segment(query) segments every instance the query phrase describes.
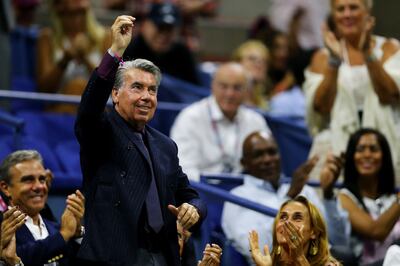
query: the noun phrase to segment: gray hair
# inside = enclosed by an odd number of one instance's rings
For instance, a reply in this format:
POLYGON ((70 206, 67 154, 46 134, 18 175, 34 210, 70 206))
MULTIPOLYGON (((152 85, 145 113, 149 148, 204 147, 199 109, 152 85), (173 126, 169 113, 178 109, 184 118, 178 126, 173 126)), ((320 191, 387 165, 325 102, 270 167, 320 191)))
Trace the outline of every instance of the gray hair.
POLYGON ((118 69, 116 75, 114 86, 115 89, 119 89, 124 86, 124 78, 127 71, 131 69, 138 69, 151 74, 155 77, 156 81, 157 88, 160 84, 162 75, 160 70, 155 64, 148 60, 144 59, 136 59, 132 61, 127 61, 122 64, 118 69))
MULTIPOLYGON (((362 0, 362 2, 368 10, 369 11, 371 11, 373 7, 373 0, 362 0)), ((331 7, 333 7, 334 3, 335 0, 331 0, 331 7)))
POLYGON ((22 162, 34 160, 40 162, 43 166, 43 161, 42 157, 38 151, 34 150, 18 150, 8 155, 3 161, 0 166, 0 180, 4 181, 8 184, 10 184, 11 178, 9 171, 10 169, 11 168, 17 164, 22 162))

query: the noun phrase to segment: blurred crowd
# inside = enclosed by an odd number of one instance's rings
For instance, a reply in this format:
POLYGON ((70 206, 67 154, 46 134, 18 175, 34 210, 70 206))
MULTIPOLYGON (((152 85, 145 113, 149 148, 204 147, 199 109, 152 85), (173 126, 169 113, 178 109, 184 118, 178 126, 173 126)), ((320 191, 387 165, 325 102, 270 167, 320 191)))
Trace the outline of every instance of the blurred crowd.
MULTIPOLYGON (((129 61, 141 58, 151 61, 166 75, 204 91, 208 96, 187 105, 177 116, 171 128, 170 137, 176 143, 180 166, 191 182, 199 182, 202 173, 243 175, 243 183, 231 190, 232 194, 278 210, 276 217, 270 217, 228 202, 224 204, 221 221, 223 232, 232 245, 250 264, 263 265, 400 265, 400 195, 397 188, 400 184, 400 45, 397 39, 374 34, 376 19, 373 14, 373 0, 271 0, 265 16, 255 16, 248 28, 246 38, 223 60, 211 62, 210 83, 202 79, 201 37, 197 21, 217 19, 221 0, 107 0, 96 2, 103 9, 135 17, 131 40, 119 55, 111 49, 116 37, 109 26, 100 24, 90 0, 1 0, 0 8, 0 89, 81 96, 90 84, 91 73, 101 72, 97 67, 104 62, 104 55, 112 57, 121 69, 129 61), (309 132, 312 144, 307 160, 288 176, 282 172, 282 156, 277 139, 264 117, 264 113, 301 120, 309 132), (38 10, 47 15, 48 25, 41 25, 36 18, 38 10), (319 187, 315 188, 306 184, 311 180, 318 181, 319 187), (14 45, 29 42, 31 51, 23 50, 26 45, 14 45)), ((30 150, 14 151, 1 161, 0 170, 1 206, 3 210, 0 247, 0 265, 84 265, 76 256, 84 237, 85 195, 79 189, 67 196, 65 209, 59 223, 46 203, 53 176, 38 152, 30 150)), ((208 243, 199 258, 189 231, 178 222, 179 256, 183 265, 220 265, 223 249, 216 243, 208 243)), ((47 104, 44 111, 76 115, 76 106, 65 104, 47 104)), ((114 108, 118 108, 118 93, 113 91, 114 108)), ((5 102, 1 104, 7 112, 11 107, 5 102)), ((130 29, 121 27, 121 34, 130 29)))

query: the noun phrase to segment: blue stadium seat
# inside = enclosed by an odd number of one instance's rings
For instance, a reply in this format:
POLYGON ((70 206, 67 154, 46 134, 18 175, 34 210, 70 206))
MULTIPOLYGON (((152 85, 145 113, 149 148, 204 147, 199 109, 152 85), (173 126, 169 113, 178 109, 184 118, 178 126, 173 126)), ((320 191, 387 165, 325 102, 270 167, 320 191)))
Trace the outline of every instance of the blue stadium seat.
POLYGON ((24 27, 16 27, 11 33, 11 37, 10 39, 12 50, 11 50, 13 61, 18 63, 12 65, 12 76, 27 77, 34 79, 36 75, 36 50, 37 40, 39 32, 39 27, 33 26, 28 28, 24 27))
POLYGON ((55 152, 60 162, 64 172, 68 175, 77 176, 81 176, 80 156, 79 153, 79 143, 75 140, 69 140, 71 141, 62 142, 57 145, 55 149, 55 152))
MULTIPOLYGON (((200 246, 205 246, 206 243, 217 243, 223 250, 223 255, 221 263, 222 266, 227 266, 231 265, 240 266, 249 266, 245 258, 231 246, 230 241, 226 238, 221 226, 221 218, 224 202, 221 198, 215 195, 200 192, 201 198, 207 203, 208 213, 207 217, 203 223, 201 230, 201 236, 202 238, 200 246)), ((201 183, 209 184, 228 191, 234 187, 243 183, 243 177, 239 176, 221 175, 201 175, 201 183)))
POLYGON ((59 143, 69 141, 75 140, 74 129, 75 115, 54 113, 36 112, 23 111, 17 113, 17 116, 23 118, 25 121, 24 136, 31 136, 35 138, 44 140, 48 145, 52 147, 56 147, 59 143))
MULTIPOLYGON (((11 90, 15 91, 19 91, 36 92, 37 90, 37 86, 35 80, 27 76, 13 76, 11 82, 11 90)), ((42 111, 44 108, 44 103, 42 102, 33 101, 25 100, 19 100, 13 99, 15 100, 11 100, 11 110, 14 112, 18 112, 23 110, 38 111, 42 111)))
POLYGON ((13 137, 10 136, 6 137, 2 137, 0 140, 0 159, 1 161, 9 154, 14 151, 21 149, 33 149, 38 151, 42 155, 44 162, 45 167, 50 169, 52 171, 57 172, 61 172, 61 166, 57 158, 50 147, 46 143, 40 139, 36 139, 32 137, 26 136, 22 137, 21 142, 19 147, 15 146, 13 137))
POLYGON ((294 171, 303 163, 307 160, 309 151, 311 147, 312 140, 309 134, 304 120, 302 119, 280 116, 274 116, 264 113, 264 116, 276 140, 280 150, 282 165, 282 169, 285 175, 291 177, 294 171))
MULTIPOLYGON (((13 61, 11 75, 11 90, 18 91, 24 91, 35 92, 37 91, 36 76, 36 71, 37 67, 36 58, 37 53, 36 48, 39 31, 39 27, 33 26, 28 28, 26 27, 17 27, 11 32, 10 38, 11 46, 11 52, 13 61)), ((17 111, 26 109, 31 110, 43 110, 43 104, 34 101, 14 100, 11 103, 11 110, 16 112, 17 111)))
POLYGON ((149 125, 150 125, 165 134, 169 136, 171 127, 174 122, 176 117, 179 113, 186 105, 187 104, 173 103, 159 102, 157 108, 157 109, 153 118, 150 122, 149 125))
POLYGON ((158 101, 172 102, 179 103, 191 103, 199 100, 210 95, 210 89, 208 88, 197 86, 187 82, 178 79, 163 73, 163 76, 158 93, 158 101))
POLYGON ((235 187, 243 184, 243 179, 244 179, 243 175, 239 174, 227 174, 222 174, 201 175, 200 180, 200 182, 215 186, 224 190, 229 191, 235 187))

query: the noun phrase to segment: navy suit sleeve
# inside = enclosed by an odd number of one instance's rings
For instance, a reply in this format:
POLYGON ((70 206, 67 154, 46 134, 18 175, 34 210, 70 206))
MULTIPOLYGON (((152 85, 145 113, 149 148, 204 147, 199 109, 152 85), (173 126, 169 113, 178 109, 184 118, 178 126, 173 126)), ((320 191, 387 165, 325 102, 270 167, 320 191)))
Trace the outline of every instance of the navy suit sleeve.
MULTIPOLYGON (((206 218, 207 214, 207 208, 205 203, 201 200, 197 191, 193 189, 190 185, 187 175, 183 172, 181 167, 179 165, 176 175, 178 179, 178 188, 176 193, 176 197, 178 206, 186 202, 196 207, 200 216, 199 221, 191 228, 191 232, 197 230, 201 225, 202 221, 206 218)), ((176 151, 177 154, 177 147, 174 142, 176 151)))
POLYGON ((64 240, 60 233, 55 234, 50 236, 45 239, 41 240, 32 241, 21 245, 17 244, 17 253, 25 265, 42 265, 49 262, 48 260, 58 255, 63 254, 67 251, 67 244, 64 240))
POLYGON ((106 52, 98 68, 92 74, 82 96, 78 111, 75 127, 75 133, 80 144, 93 142, 93 135, 103 129, 98 126, 102 123, 101 122, 106 105, 113 87, 118 66, 114 59, 106 52))

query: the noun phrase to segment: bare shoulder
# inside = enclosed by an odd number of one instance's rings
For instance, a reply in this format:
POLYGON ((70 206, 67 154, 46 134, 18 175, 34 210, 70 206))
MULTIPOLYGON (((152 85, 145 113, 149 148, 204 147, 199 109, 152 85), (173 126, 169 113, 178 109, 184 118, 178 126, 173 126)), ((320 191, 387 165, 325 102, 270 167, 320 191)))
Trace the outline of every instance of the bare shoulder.
POLYGON ((45 51, 52 48, 52 41, 53 31, 49 28, 44 28, 42 29, 41 29, 38 35, 37 43, 38 49, 44 49, 45 51))
POLYGON ((353 208, 357 206, 356 204, 350 196, 344 193, 340 192, 339 191, 338 197, 342 206, 346 209, 349 210, 349 208, 353 208))
POLYGON ((319 49, 313 54, 309 68, 311 72, 320 73, 322 74, 327 66, 328 62, 328 51, 325 49, 319 49))
POLYGON ((383 54, 382 61, 384 62, 400 50, 400 44, 398 40, 393 38, 388 38, 385 42, 382 47, 383 54))

